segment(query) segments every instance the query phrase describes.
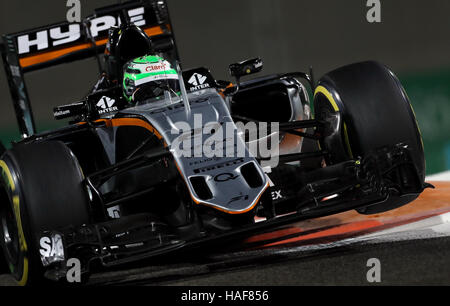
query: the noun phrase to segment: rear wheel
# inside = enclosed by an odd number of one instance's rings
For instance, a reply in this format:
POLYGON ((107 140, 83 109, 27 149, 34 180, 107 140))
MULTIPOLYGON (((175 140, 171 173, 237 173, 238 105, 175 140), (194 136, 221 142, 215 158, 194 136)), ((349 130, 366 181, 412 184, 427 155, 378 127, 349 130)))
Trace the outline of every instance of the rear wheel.
MULTIPOLYGON (((381 64, 371 61, 346 66, 328 73, 320 81, 315 91, 314 102, 316 118, 323 118, 328 113, 341 112, 343 120, 343 125, 340 145, 327 149, 333 153, 329 162, 336 163, 351 158, 364 157, 372 151, 385 146, 392 146, 400 143, 408 145, 415 166, 422 182, 425 177, 425 160, 422 139, 414 113, 407 96, 397 77, 387 68, 381 64)), ((382 204, 358 209, 358 212, 366 214, 383 212, 403 205, 415 199, 417 194, 399 199, 392 199, 382 204)), ((325 142, 320 145, 326 146, 325 142)))
POLYGON ((1 222, 0 233, 0 241, 5 259, 12 275, 20 285, 39 284, 43 277, 44 269, 40 259, 40 237, 42 232, 56 230, 61 227, 78 226, 89 222, 88 201, 86 191, 82 184, 83 175, 77 160, 68 147, 61 142, 51 141, 35 144, 19 145, 8 151, 0 158, 1 186, 0 218, 1 222))

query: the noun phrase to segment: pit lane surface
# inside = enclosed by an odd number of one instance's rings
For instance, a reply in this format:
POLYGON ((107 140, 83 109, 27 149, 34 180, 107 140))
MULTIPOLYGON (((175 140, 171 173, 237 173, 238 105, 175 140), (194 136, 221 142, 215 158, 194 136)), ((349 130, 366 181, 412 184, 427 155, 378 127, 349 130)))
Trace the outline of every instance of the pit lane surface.
MULTIPOLYGON (((129 266, 124 269, 99 273, 92 276, 90 281, 91 285, 112 284, 211 285, 353 285, 369 284, 366 277, 368 258, 379 258, 381 265, 381 284, 450 284, 450 182, 430 181, 437 187, 433 190, 428 189, 414 202, 396 210, 376 215, 364 216, 352 211, 326 217, 301 222, 257 235, 235 245, 229 245, 211 254, 182 254, 168 257, 156 264, 151 261, 129 266)), ((12 284, 11 280, 5 276, 0 276, 0 284, 12 284)))

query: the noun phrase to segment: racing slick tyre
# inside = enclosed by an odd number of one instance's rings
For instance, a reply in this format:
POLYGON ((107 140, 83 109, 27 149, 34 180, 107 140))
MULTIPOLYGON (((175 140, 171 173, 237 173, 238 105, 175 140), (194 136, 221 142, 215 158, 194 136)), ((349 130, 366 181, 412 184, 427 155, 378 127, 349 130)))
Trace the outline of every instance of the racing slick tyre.
POLYGON ((19 285, 37 285, 42 284, 44 272, 40 257, 40 233, 71 225, 78 226, 89 222, 89 216, 87 192, 82 184, 83 174, 77 160, 65 143, 53 141, 39 143, 18 145, 7 151, 0 159, 0 195, 3 199, 0 203, 0 242, 6 262, 12 275, 19 285))
MULTIPOLYGON (((421 136, 415 116, 407 95, 405 91, 397 78, 390 70, 380 63, 369 61, 348 65, 330 72, 321 78, 314 94, 314 104, 316 117, 320 119, 326 113, 340 112, 343 119, 343 124, 340 147, 326 148, 332 153, 330 159, 334 163, 353 158, 363 157, 372 151, 385 146, 395 145, 400 143, 408 145, 414 163, 422 183, 425 177, 425 162, 423 145, 421 136)), ((412 195, 406 197, 390 199, 382 203, 357 209, 358 213, 367 214, 379 213, 399 207, 414 200, 418 195, 412 195)))

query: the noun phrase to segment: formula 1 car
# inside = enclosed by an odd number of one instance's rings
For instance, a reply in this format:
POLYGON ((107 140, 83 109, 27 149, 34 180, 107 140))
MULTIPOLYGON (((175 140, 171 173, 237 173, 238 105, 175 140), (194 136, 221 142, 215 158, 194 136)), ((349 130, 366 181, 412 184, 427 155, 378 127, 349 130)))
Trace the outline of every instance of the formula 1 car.
POLYGON ((247 236, 252 233, 294 222, 355 209, 361 214, 373 214, 397 208, 414 200, 428 185, 425 181, 425 160, 420 131, 407 96, 399 81, 389 69, 376 62, 355 63, 329 72, 316 83, 311 71, 271 75, 241 82, 242 77, 261 71, 263 62, 257 58, 229 65, 233 82, 216 80, 207 68, 181 69, 166 1, 140 0, 98 9, 93 16, 80 23, 62 23, 30 31, 3 36, 2 55, 22 138, 7 150, 2 146, 0 162, 1 180, 0 201, 0 240, 4 257, 2 263, 21 285, 36 284, 44 278, 57 281, 65 279, 71 258, 79 261, 82 275, 88 275, 94 265, 109 267, 170 253, 200 248, 247 236), (37 134, 24 81, 24 73, 93 56, 110 82, 108 86, 98 86, 82 101, 54 108, 55 119, 71 118, 68 126, 55 130, 37 134), (131 59, 153 53, 168 58, 177 71, 178 92, 174 93, 163 87, 164 97, 156 101, 143 101, 130 105, 123 96, 123 64, 131 59), (189 127, 181 129, 179 122, 189 127))

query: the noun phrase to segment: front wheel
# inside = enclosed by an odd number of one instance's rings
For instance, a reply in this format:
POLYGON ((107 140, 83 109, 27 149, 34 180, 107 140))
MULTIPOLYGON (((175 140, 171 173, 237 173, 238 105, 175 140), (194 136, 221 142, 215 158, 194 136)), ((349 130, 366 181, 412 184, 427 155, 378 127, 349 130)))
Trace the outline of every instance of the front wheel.
MULTIPOLYGON (((423 145, 416 118, 406 93, 397 78, 390 70, 380 63, 369 61, 346 66, 330 72, 320 79, 314 95, 315 114, 318 119, 325 117, 327 113, 340 112, 343 119, 343 124, 341 140, 331 148, 326 148, 327 144, 322 142, 321 146, 332 152, 329 163, 337 163, 347 159, 367 156, 371 152, 386 146, 394 146, 401 143, 407 145, 411 153, 414 165, 422 183, 425 177, 425 162, 423 145)), ((383 203, 358 209, 359 213, 368 214, 383 212, 403 205, 415 199, 418 195, 413 195, 400 199, 391 199, 383 203)))
POLYGON ((43 232, 56 230, 63 227, 72 226, 76 227, 89 222, 89 214, 87 193, 82 183, 84 178, 80 167, 75 157, 65 143, 54 141, 47 142, 18 145, 4 154, 0 160, 0 195, 1 199, 0 204, 0 242, 6 262, 12 275, 20 285, 40 284, 43 279, 45 270, 40 257, 40 237, 43 232))

